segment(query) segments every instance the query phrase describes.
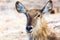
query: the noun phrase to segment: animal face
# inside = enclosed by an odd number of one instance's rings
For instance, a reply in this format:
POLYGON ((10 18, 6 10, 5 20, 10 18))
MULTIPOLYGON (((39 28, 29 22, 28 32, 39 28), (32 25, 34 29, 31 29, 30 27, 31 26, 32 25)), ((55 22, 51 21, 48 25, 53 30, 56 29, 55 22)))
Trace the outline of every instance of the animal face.
MULTIPOLYGON (((27 20, 30 20, 28 23, 29 25, 27 26, 33 26, 32 29, 33 27, 31 35, 33 35, 34 39, 37 40, 57 40, 57 38, 56 34, 51 31, 50 28, 48 28, 46 21, 45 22, 42 16, 42 18, 40 17, 42 13, 43 14, 44 14, 49 11, 49 8, 53 6, 51 2, 50 4, 51 1, 52 0, 48 1, 47 5, 45 5, 43 9, 35 9, 27 10, 24 6, 24 5, 19 2, 16 3, 16 10, 20 13, 21 12, 25 14, 26 16, 27 14, 27 20), (20 4, 21 4, 21 5, 20 6, 20 4), (21 10, 21 8, 22 8, 22 9, 21 10), (39 17, 39 15, 40 15, 40 16, 39 17), (32 19, 30 19, 30 18, 31 18, 32 19), (39 20, 39 21, 38 22, 38 20, 39 20), (37 26, 36 27, 36 25, 37 25, 37 26)), ((51 9, 52 11, 52 8, 51 9)))
POLYGON ((29 10, 25 8, 25 7, 21 2, 17 1, 15 5, 16 6, 16 10, 20 13, 24 13, 26 15, 27 19, 27 26, 31 26, 32 25, 33 27, 36 22, 37 15, 40 15, 41 18, 43 13, 44 14, 48 12, 51 7, 51 10, 53 5, 52 4, 52 0, 49 0, 45 6, 41 9, 33 9, 29 10))

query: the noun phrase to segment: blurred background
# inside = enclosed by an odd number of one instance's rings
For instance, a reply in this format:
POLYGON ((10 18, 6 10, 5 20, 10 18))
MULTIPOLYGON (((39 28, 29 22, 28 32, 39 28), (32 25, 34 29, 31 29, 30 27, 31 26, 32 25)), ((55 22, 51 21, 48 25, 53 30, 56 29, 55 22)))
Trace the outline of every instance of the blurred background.
MULTIPOLYGON (((17 1, 19 1, 27 8, 29 9, 36 8, 42 9, 41 8, 45 6, 43 5, 47 5, 45 4, 49 1, 47 0, 0 0, 0 9, 1 11, 9 9, 15 9, 15 2, 17 1)), ((54 5, 54 7, 58 7, 60 10, 60 6, 59 3, 60 5, 60 0, 52 0, 54 5)))

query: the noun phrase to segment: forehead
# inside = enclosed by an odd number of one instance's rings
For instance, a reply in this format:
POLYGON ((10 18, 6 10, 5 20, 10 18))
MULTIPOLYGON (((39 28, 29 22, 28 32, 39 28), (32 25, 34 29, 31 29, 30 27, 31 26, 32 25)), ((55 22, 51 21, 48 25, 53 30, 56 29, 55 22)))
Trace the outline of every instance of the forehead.
POLYGON ((32 17, 33 17, 39 13, 40 13, 40 9, 30 9, 32 10, 28 10, 27 13, 32 17))

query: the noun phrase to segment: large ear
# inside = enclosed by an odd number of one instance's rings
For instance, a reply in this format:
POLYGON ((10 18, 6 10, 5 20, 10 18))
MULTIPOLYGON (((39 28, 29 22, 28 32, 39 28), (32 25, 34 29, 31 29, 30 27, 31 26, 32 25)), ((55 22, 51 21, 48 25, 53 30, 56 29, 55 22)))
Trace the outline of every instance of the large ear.
POLYGON ((51 11, 53 7, 53 3, 52 0, 49 0, 46 5, 41 9, 41 13, 47 13, 49 10, 51 11), (51 10, 50 9, 51 9, 51 10))
POLYGON ((18 1, 15 3, 16 10, 21 13, 26 13, 26 10, 23 4, 18 1))

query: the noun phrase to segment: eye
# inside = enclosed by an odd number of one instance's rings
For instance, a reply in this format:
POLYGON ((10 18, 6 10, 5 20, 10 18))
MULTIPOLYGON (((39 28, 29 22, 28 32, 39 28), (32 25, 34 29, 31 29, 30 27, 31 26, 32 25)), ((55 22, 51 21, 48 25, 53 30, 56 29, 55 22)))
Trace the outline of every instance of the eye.
POLYGON ((40 17, 40 15, 37 16, 40 17))

